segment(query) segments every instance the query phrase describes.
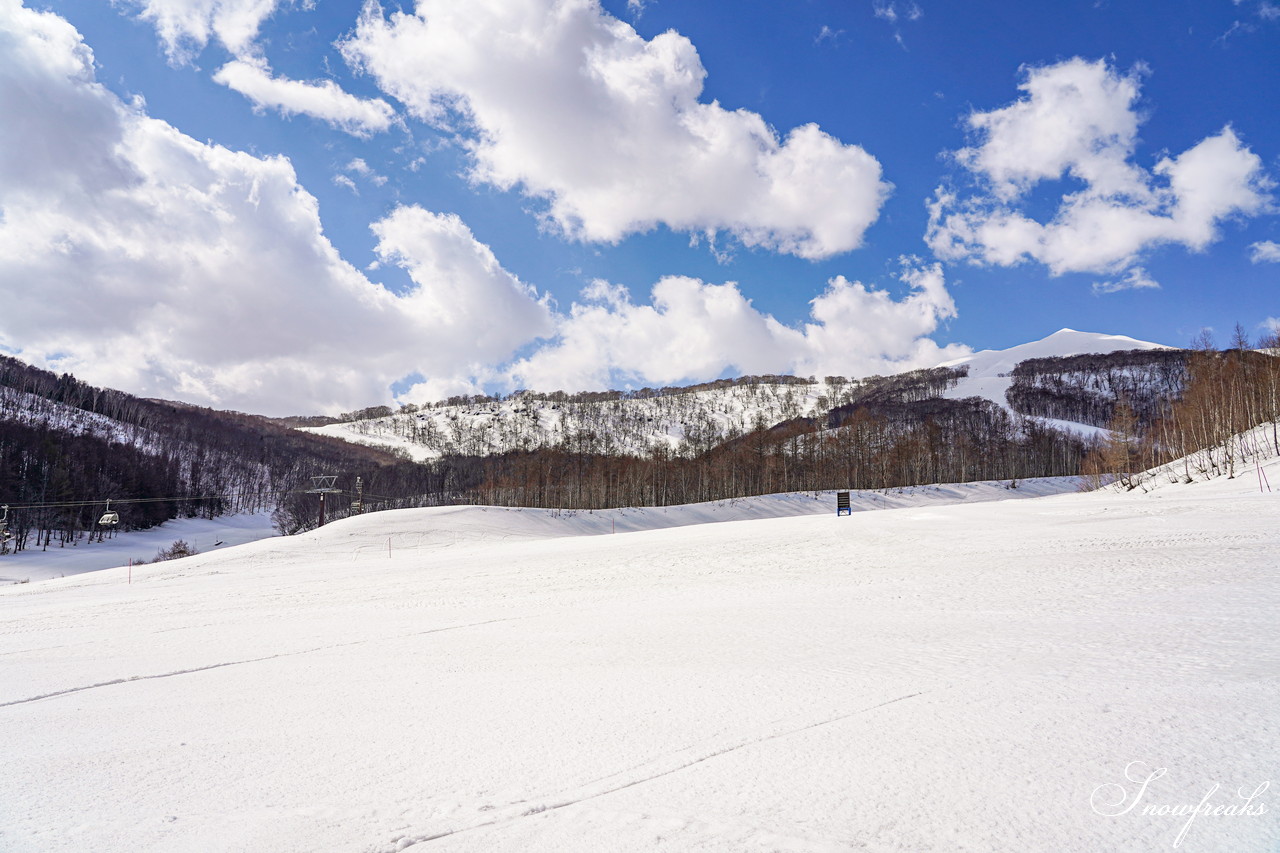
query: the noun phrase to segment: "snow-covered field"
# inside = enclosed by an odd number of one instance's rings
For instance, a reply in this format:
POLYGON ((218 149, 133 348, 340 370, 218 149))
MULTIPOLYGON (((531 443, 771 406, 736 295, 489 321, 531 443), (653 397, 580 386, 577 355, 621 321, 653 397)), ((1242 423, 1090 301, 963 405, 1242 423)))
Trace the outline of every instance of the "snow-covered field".
MULTIPOLYGON (((0 589, 1 851, 583 851, 670 850, 1275 851, 1280 843, 1280 649, 1275 620, 1280 603, 1280 498, 1245 476, 1131 493, 1070 493, 1030 500, 910 506, 837 518, 833 511, 608 534, 601 515, 469 508, 403 511, 345 520, 303 537, 277 538, 136 570, 129 586, 122 568, 0 589)), ((1266 471, 1280 485, 1280 463, 1266 471)))
POLYGON ((174 519, 148 530, 115 533, 101 542, 80 541, 73 545, 62 546, 55 542, 46 549, 33 548, 0 556, 0 585, 40 581, 125 565, 131 561, 153 561, 158 551, 169 548, 175 541, 182 540, 200 553, 242 544, 278 535, 271 522, 270 513, 246 513, 212 519, 174 519))

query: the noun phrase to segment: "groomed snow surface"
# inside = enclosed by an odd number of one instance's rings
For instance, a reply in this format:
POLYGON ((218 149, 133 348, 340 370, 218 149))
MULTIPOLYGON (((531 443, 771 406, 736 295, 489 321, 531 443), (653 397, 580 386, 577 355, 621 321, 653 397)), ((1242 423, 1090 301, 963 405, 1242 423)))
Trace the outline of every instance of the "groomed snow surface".
MULTIPOLYGON (((934 503, 836 518, 831 502, 796 496, 775 503, 823 503, 822 512, 621 532, 627 519, 657 518, 661 510, 574 514, 471 508, 398 511, 344 520, 302 537, 275 538, 178 561, 121 569, 0 588, 1 851, 646 851, 651 850, 1112 851, 1274 851, 1280 844, 1280 642, 1277 637, 1280 494, 1261 491, 1253 471, 1239 477, 1132 492, 1068 493, 1028 500, 934 503)), ((710 505, 666 516, 715 513, 710 505)), ((1280 463, 1265 470, 1280 488, 1280 463)))

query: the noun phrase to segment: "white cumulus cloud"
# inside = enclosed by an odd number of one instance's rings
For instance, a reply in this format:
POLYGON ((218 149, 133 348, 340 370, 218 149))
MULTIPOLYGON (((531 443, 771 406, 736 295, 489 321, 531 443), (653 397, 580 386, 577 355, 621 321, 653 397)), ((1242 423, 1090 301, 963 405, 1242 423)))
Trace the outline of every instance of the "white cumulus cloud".
MULTIPOLYGON (((234 55, 241 56, 255 52, 255 44, 262 24, 282 6, 295 4, 299 0, 124 0, 124 4, 137 10, 138 16, 152 24, 164 45, 170 60, 176 63, 189 62, 204 49, 209 42, 215 39, 234 55)), ((309 6, 309 0, 303 0, 300 5, 309 6)))
POLYGON ((384 186, 387 182, 387 177, 378 173, 370 167, 366 161, 362 158, 353 158, 344 168, 345 171, 359 175, 377 186, 384 186))
POLYGON ((1280 243, 1273 241, 1262 241, 1251 244, 1250 248, 1251 252, 1250 258, 1252 263, 1276 262, 1280 262, 1280 243))
POLYGON ((367 137, 374 133, 387 130, 395 119, 395 110, 383 99, 363 99, 350 94, 331 80, 301 81, 274 75, 265 61, 259 58, 233 60, 221 67, 212 77, 215 81, 243 95, 253 103, 256 110, 274 109, 284 115, 304 114, 322 120, 343 131, 359 137, 367 137))
POLYGON ((421 346, 436 362, 425 366, 437 373, 464 359, 477 363, 497 363, 511 354, 513 342, 523 343, 552 333, 551 312, 543 298, 500 265, 490 248, 478 241, 457 215, 433 213, 415 205, 399 207, 372 227, 379 240, 375 250, 382 263, 392 262, 405 270, 418 288, 403 303, 404 312, 422 328, 431 330, 432 339, 421 346))
POLYGON ((967 120, 977 144, 956 152, 954 158, 975 180, 978 188, 968 196, 941 186, 931 201, 927 243, 941 259, 1007 266, 1030 260, 1044 264, 1053 275, 1083 271, 1114 274, 1133 267, 1143 252, 1164 244, 1178 244, 1199 252, 1218 239, 1220 224, 1228 218, 1258 214, 1267 208, 1271 183, 1263 171, 1261 159, 1244 145, 1229 125, 1176 156, 1165 156, 1148 170, 1134 161, 1141 116, 1137 106, 1142 70, 1123 75, 1104 62, 1076 58, 1053 65, 1026 69, 1022 97, 1011 105, 988 112, 974 112, 967 120), (1042 221, 1028 212, 1032 195, 1047 182, 1067 182, 1052 216, 1042 221))
POLYGON ((1159 283, 1152 279, 1142 267, 1131 267, 1122 279, 1102 282, 1096 282, 1092 285, 1092 289, 1095 294, 1105 294, 1119 292, 1125 290, 1160 289, 1159 283))
POLYGON ((744 244, 811 258, 827 257, 858 247, 890 190, 877 160, 858 146, 843 143, 809 123, 780 136, 759 114, 701 101, 705 70, 691 41, 671 30, 646 41, 628 24, 605 13, 596 0, 420 0, 413 15, 397 11, 386 17, 377 5, 367 5, 355 33, 342 47, 349 62, 371 74, 383 91, 401 101, 418 119, 459 131, 470 150, 472 179, 545 200, 547 218, 574 239, 609 242, 662 225, 697 234, 728 232, 744 244))

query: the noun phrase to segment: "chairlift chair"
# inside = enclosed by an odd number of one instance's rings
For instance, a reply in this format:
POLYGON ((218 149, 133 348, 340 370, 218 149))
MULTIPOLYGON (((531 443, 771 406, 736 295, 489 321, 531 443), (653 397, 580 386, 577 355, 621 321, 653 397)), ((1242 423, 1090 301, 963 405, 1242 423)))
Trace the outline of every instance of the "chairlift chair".
POLYGON ((110 509, 110 502, 108 499, 105 512, 98 521, 99 526, 113 527, 119 524, 119 517, 118 513, 110 509))

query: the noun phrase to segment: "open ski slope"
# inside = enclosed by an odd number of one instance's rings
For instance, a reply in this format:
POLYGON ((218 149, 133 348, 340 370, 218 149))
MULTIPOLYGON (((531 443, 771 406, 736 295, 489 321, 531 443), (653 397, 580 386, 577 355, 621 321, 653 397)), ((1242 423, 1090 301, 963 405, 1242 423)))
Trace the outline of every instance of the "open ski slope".
MULTIPOLYGON (((545 514, 480 509, 403 511, 338 522, 307 536, 277 538, 143 569, 105 571, 0 589, 0 851, 595 851, 704 850, 1051 851, 1272 851, 1280 849, 1280 643, 1275 632, 1280 603, 1280 494, 1261 491, 1253 471, 1243 477, 1129 493, 1073 493, 1028 500, 906 507, 837 518, 834 513, 566 537, 545 514), (1175 816, 1204 802, 1218 815, 1175 816)), ((1265 471, 1280 486, 1280 463, 1265 471)))

